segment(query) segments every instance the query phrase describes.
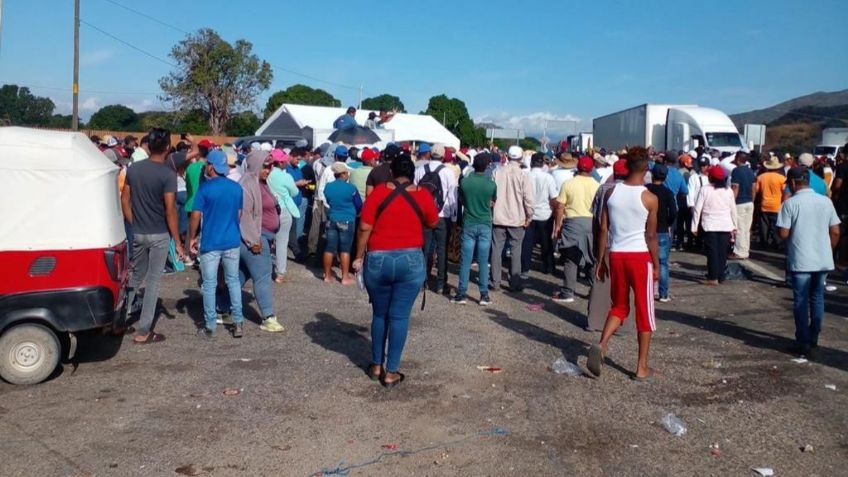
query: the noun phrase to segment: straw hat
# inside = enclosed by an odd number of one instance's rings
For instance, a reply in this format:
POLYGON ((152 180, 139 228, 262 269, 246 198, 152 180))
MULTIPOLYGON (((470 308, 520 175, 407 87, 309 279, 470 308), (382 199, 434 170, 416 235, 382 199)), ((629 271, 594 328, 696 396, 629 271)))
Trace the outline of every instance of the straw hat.
POLYGON ((575 168, 578 162, 576 158, 575 158, 569 153, 564 153, 557 157, 556 161, 556 165, 557 165, 563 168, 575 168))
POLYGON ((773 170, 779 169, 783 166, 782 165, 777 156, 771 156, 768 160, 763 163, 764 169, 773 170))

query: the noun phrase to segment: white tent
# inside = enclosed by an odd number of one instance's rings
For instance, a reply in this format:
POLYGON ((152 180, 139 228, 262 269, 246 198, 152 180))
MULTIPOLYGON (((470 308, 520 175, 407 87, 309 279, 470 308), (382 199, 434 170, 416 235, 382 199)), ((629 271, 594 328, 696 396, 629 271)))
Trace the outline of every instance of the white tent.
MULTIPOLYGON (((440 143, 450 147, 459 148, 460 142, 458 138, 432 117, 428 115, 397 113, 393 119, 385 124, 384 129, 374 130, 385 141, 405 142, 409 141, 433 143, 440 143), (384 130, 391 133, 391 138, 384 138, 381 134, 384 130)), ((327 132, 327 137, 333 130, 333 122, 346 112, 346 108, 337 108, 288 104, 283 104, 256 132, 257 136, 274 133, 283 124, 291 124, 291 120, 300 128, 310 128, 316 131, 327 132)), ((365 110, 358 110, 356 114, 357 123, 364 125, 371 111, 365 110)))
POLYGON ((117 245, 126 239, 117 187, 118 168, 98 150, 84 134, 14 127, 1 127, 0 132, 0 229, 0 251, 60 250, 105 248, 117 245))

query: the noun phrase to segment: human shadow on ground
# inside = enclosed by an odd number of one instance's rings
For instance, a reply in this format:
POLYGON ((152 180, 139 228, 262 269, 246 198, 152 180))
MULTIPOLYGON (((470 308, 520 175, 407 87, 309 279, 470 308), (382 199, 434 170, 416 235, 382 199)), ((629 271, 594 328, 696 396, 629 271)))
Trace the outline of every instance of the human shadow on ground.
MULTIPOLYGON (((206 326, 205 322, 202 293, 197 289, 186 289, 183 291, 184 297, 176 301, 175 307, 177 312, 187 315, 198 329, 206 326)), ((258 312, 252 307, 248 305, 254 300, 252 294, 242 291, 242 306, 243 314, 246 320, 258 325, 262 323, 262 318, 258 312)), ((215 301, 220 305, 222 303, 221 294, 226 292, 219 291, 215 301)))
MULTIPOLYGON (((703 318, 678 311, 662 310, 656 310, 658 319, 677 323, 738 340, 752 347, 777 351, 788 355, 795 356, 790 350, 794 343, 794 337, 786 337, 763 331, 752 329, 730 321, 717 318, 703 318)), ((813 361, 832 368, 848 372, 848 352, 820 346, 817 350, 817 355, 813 361)))
MULTIPOLYGON (((586 356, 589 345, 578 339, 554 333, 531 323, 511 318, 504 312, 492 309, 486 309, 485 312, 490 315, 489 319, 497 324, 537 342, 560 349, 567 360, 575 364, 580 356, 586 356)), ((605 364, 629 376, 634 373, 624 368, 607 356, 605 364)))
POLYGON ((371 363, 371 348, 370 331, 367 327, 342 321, 327 313, 320 312, 315 314, 315 320, 304 324, 304 331, 314 343, 329 351, 344 355, 356 366, 366 370, 371 363))

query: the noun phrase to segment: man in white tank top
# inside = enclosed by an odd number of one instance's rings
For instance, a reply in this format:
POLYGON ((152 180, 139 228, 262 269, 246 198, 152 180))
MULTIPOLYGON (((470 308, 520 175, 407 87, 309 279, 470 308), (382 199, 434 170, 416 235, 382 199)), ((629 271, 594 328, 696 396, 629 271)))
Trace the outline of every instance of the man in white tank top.
POLYGON ((596 376, 600 376, 603 360, 608 351, 609 340, 630 313, 630 291, 634 294, 635 316, 639 345, 637 369, 634 379, 638 381, 650 380, 654 373, 648 366, 648 355, 652 333, 656 328, 655 322, 653 285, 659 274, 658 244, 656 231, 658 204, 657 197, 643 186, 648 167, 647 151, 643 148, 634 148, 628 151, 627 164, 629 172, 627 179, 607 192, 600 223, 600 232, 595 246, 596 280, 603 281, 609 276, 611 283, 611 294, 612 304, 604 327, 599 345, 594 345, 590 350, 587 368, 596 376), (603 259, 609 237, 609 270, 603 259))

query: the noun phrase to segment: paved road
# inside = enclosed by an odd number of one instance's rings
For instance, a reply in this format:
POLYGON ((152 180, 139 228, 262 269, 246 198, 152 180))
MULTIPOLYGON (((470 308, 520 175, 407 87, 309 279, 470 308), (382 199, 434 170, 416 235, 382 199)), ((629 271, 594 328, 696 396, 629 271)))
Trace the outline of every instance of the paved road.
MULTIPOLYGON (((754 475, 750 467, 772 467, 778 476, 842 475, 848 458, 848 296, 846 285, 827 297, 827 314, 819 361, 796 365, 784 351, 792 339, 791 292, 768 281, 740 281, 709 289, 693 283, 705 264, 699 255, 674 254, 672 304, 657 304, 659 319, 651 356, 662 377, 649 385, 629 380, 635 364, 635 335, 623 336, 613 341, 610 364, 601 379, 555 375, 549 367, 561 355, 584 366, 586 349, 599 335, 583 330, 585 300, 564 307, 544 299, 556 288, 555 278, 532 275, 533 290, 520 295, 495 293, 493 307, 450 305, 444 298, 429 294, 425 311, 415 310, 402 369, 409 381, 389 392, 367 379, 361 369, 369 360, 369 305, 359 289, 321 283, 309 270, 293 264, 292 283, 275 286, 276 302, 286 333, 270 335, 249 324, 241 341, 220 334, 213 343, 202 342, 193 335, 201 309, 196 272, 167 276, 161 293, 165 315, 157 327, 169 340, 153 347, 93 337, 82 340, 80 363, 68 365, 49 382, 28 388, 0 384, 0 470, 2 476, 160 476, 178 475, 241 476, 376 475, 634 475, 754 475), (663 430, 659 420, 672 411, 688 425, 688 433, 678 438, 663 430), (498 375, 476 369, 482 365, 504 368, 498 375), (225 388, 240 389, 240 395, 223 395, 225 388)), ((779 265, 765 260, 759 265, 779 273, 779 265)))

